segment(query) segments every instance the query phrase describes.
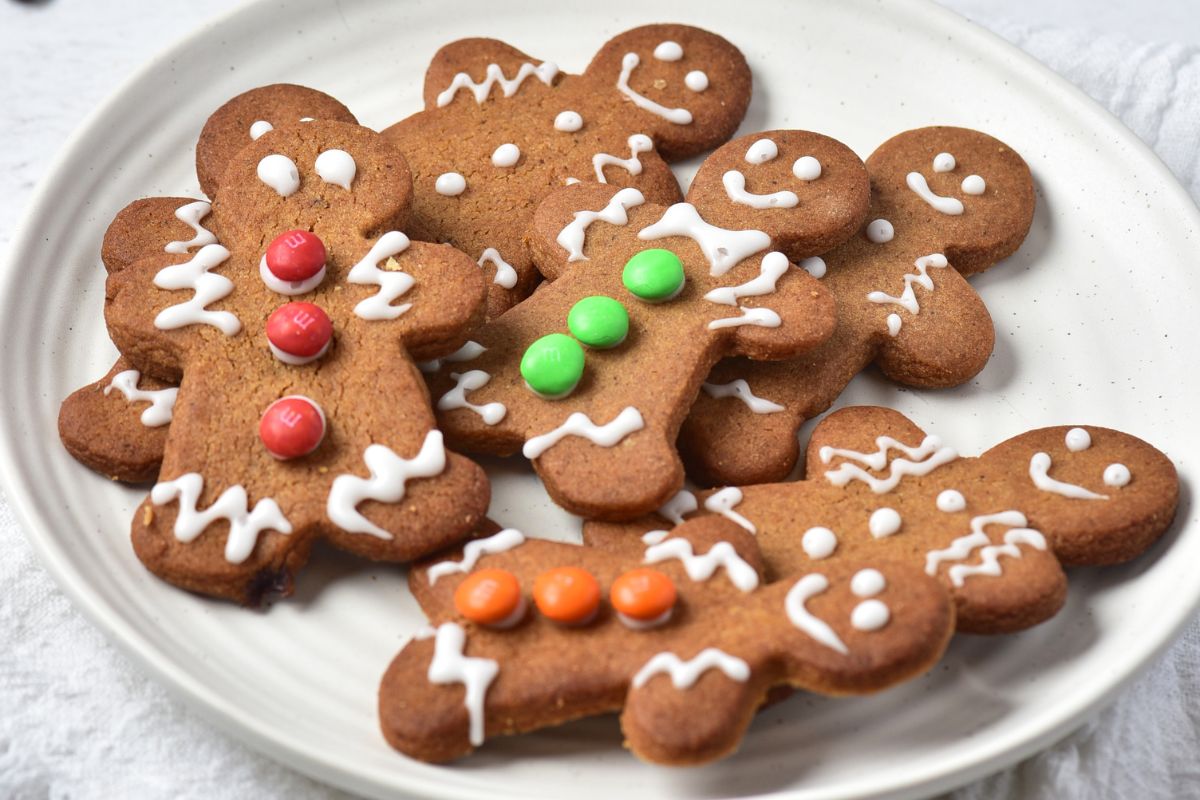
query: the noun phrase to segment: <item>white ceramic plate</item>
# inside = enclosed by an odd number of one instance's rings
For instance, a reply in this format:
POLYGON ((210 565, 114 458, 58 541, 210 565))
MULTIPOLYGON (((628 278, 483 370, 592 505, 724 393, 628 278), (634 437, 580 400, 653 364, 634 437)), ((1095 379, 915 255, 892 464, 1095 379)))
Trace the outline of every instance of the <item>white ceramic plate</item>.
MULTIPOLYGON (((902 797, 945 789, 1008 764, 1066 734, 1166 646, 1197 603, 1200 535, 1187 485, 1198 435, 1195 298, 1200 296, 1198 213, 1184 192, 1136 138, 1066 83, 1008 45, 931 4, 873 2, 740 4, 614 0, 568 10, 535 2, 403 3, 309 0, 287 4, 255 2, 176 45, 132 79, 75 136, 34 200, 3 277, 0 341, 2 475, 11 500, 45 563, 79 607, 159 678, 211 719, 258 749, 323 780, 373 796, 634 798, 656 796, 902 797), (966 125, 994 133, 1020 150, 1035 170, 1040 203, 1031 236, 1018 254, 977 281, 999 327, 996 354, 980 379, 955 391, 917 394, 862 375, 842 401, 893 404, 969 453, 1038 425, 1086 422, 1123 428, 1165 448, 1181 467, 1186 485, 1177 525, 1154 550, 1126 568, 1074 572, 1069 605, 1055 620, 1017 637, 957 639, 933 675, 873 698, 837 701, 801 696, 759 715, 738 755, 711 767, 679 771, 642 766, 621 749, 614 719, 593 720, 518 739, 501 740, 454 767, 433 767, 404 759, 383 744, 375 720, 376 681, 405 636, 423 621, 398 569, 365 565, 327 551, 316 553, 294 599, 261 614, 198 599, 150 578, 131 554, 126 531, 140 492, 118 487, 75 464, 58 445, 54 421, 62 397, 105 371, 115 353, 103 333, 99 242, 108 219, 127 202, 143 195, 196 193, 191 147, 206 116, 225 99, 248 87, 281 80, 310 84, 344 99, 366 124, 381 127, 418 109, 423 68, 437 47, 457 37, 492 34, 577 72, 606 38, 638 23, 682 20, 719 31, 744 49, 755 71, 755 98, 742 130, 802 126, 835 135, 865 155, 894 132, 931 123, 966 125)), ((524 464, 494 462, 494 517, 535 534, 571 538, 578 523, 550 506, 524 464)))

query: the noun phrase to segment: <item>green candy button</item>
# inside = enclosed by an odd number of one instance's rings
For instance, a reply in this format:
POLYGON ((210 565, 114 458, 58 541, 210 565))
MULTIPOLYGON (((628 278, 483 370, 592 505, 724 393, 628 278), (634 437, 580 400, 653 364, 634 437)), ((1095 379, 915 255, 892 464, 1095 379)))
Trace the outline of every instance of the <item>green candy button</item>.
POLYGON ((628 313, 620 302, 612 298, 604 296, 591 296, 579 300, 570 310, 567 321, 570 333, 587 346, 601 349, 614 347, 622 343, 628 334, 629 324, 628 313))
POLYGON ((583 349, 578 342, 565 334, 555 333, 539 338, 528 347, 521 360, 520 371, 529 388, 539 395, 548 399, 557 399, 570 395, 583 375, 585 357, 583 349))
POLYGON ((663 302, 674 298, 683 288, 685 277, 682 262, 673 252, 663 249, 649 249, 640 252, 631 258, 625 265, 622 276, 623 283, 630 292, 641 299, 650 302, 663 302))

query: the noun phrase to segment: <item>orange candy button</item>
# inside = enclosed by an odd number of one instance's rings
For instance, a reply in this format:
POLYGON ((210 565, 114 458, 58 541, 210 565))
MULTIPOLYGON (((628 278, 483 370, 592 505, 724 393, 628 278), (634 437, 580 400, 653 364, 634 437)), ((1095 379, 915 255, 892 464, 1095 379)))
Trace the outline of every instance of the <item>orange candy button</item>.
POLYGON ((523 601, 519 582, 511 572, 501 569, 490 568, 479 570, 469 575, 457 588, 454 595, 455 607, 460 614, 473 622, 484 625, 503 625, 515 622, 513 618, 522 607, 523 601))
POLYGON ((544 572, 536 579, 533 591, 534 601, 539 611, 548 618, 561 624, 576 624, 588 622, 597 611, 601 597, 600 586, 594 576, 586 570, 575 567, 561 567, 544 572))
POLYGON ((648 622, 656 620, 669 612, 676 602, 676 590, 672 580, 666 575, 656 570, 647 568, 639 568, 624 573, 613 582, 610 595, 612 605, 620 613, 633 620, 640 622, 648 622))

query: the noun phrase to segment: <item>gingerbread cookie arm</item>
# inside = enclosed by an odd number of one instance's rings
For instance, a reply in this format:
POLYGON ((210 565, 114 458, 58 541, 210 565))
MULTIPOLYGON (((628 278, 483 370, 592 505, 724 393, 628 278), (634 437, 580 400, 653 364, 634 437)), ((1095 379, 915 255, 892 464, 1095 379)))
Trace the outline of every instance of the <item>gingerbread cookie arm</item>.
POLYGON ((134 201, 119 212, 110 224, 103 239, 101 256, 108 272, 117 272, 140 260, 165 253, 177 255, 189 253, 206 245, 218 242, 218 237, 212 229, 211 206, 208 201, 173 197, 153 197, 134 201))

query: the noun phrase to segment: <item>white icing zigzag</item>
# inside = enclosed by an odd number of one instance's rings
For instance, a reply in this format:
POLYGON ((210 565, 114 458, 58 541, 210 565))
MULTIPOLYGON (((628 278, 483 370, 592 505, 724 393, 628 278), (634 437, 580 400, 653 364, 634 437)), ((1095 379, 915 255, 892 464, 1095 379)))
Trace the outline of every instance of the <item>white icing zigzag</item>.
POLYGON ((484 704, 487 690, 499 671, 499 665, 495 660, 475 657, 465 657, 464 652, 466 637, 464 629, 456 623, 448 622, 439 626, 436 633, 434 656, 427 671, 427 679, 434 684, 461 683, 465 688, 464 704, 468 711, 469 723, 469 740, 473 746, 480 746, 484 740, 484 704))
POLYGON ((1001 555, 1021 558, 1019 544, 1024 544, 1039 550, 1045 550, 1047 545, 1044 537, 1039 531, 1025 527, 1028 523, 1025 515, 1018 511, 1011 510, 973 517, 970 523, 971 533, 953 540, 947 548, 927 552, 925 570, 928 575, 935 576, 941 563, 945 561, 965 561, 976 548, 980 548, 980 563, 976 565, 956 564, 947 571, 951 581, 957 587, 961 587, 969 576, 979 574, 997 576, 1003 574, 998 560, 1001 555), (991 545, 991 539, 983 529, 990 524, 1004 525, 1010 528, 1004 535, 1004 545, 991 545))
POLYGON ((639 133, 630 136, 627 141, 632 155, 627 159, 622 159, 606 153, 599 153, 593 156, 592 162, 598 183, 607 183, 603 170, 606 165, 618 166, 624 169, 632 175, 641 175, 643 167, 638 157, 641 153, 652 151, 653 143, 649 137, 639 133))
POLYGON ((779 327, 782 321, 778 314, 771 309, 759 307, 751 308, 740 306, 741 315, 737 317, 722 318, 710 322, 707 327, 711 330, 747 325, 760 327, 773 328, 779 327))
POLYGON ((438 95, 436 103, 439 108, 450 104, 460 88, 470 89, 478 105, 482 104, 487 98, 494 86, 499 85, 504 97, 511 97, 519 88, 526 78, 532 75, 549 87, 559 70, 553 62, 544 62, 536 66, 530 63, 522 64, 512 79, 506 78, 501 67, 494 63, 488 65, 483 82, 476 83, 468 73, 460 72, 454 76, 448 88, 438 95))
POLYGON ((692 687, 702 674, 711 669, 718 669, 733 681, 744 682, 750 677, 750 666, 743 660, 725 653, 719 649, 710 647, 705 649, 691 659, 685 662, 673 653, 665 652, 656 654, 641 668, 635 676, 632 684, 634 688, 641 688, 654 676, 661 673, 669 675, 675 688, 682 689, 692 687))
POLYGON ((510 550, 524 543, 526 537, 517 529, 505 529, 489 537, 468 542, 465 546, 461 561, 442 561, 429 568, 428 575, 430 585, 434 585, 439 578, 458 572, 466 574, 473 570, 480 557, 484 555, 500 553, 510 550))
POLYGON ((399 317, 412 307, 410 303, 392 307, 392 302, 407 292, 414 284, 414 279, 405 272, 381 270, 378 266, 379 262, 404 252, 410 246, 410 239, 399 231, 389 231, 381 236, 368 252, 348 273, 347 279, 350 283, 362 285, 376 285, 381 287, 376 294, 359 302, 354 309, 355 315, 368 320, 391 320, 399 317))
MULTIPOLYGON (((899 297, 893 296, 881 291, 873 291, 867 294, 868 301, 879 304, 892 304, 901 306, 912 314, 919 314, 920 308, 912 285, 917 284, 930 291, 934 289, 933 279, 926 273, 929 268, 945 268, 949 263, 943 254, 935 253, 917 259, 914 263, 918 271, 904 275, 905 288, 899 297)), ((894 337, 899 333, 902 322, 898 316, 893 314, 889 318, 889 334, 894 337)))
POLYGON ((252 510, 248 510, 248 497, 245 488, 240 485, 229 486, 205 511, 199 511, 196 505, 203 489, 204 479, 199 473, 185 473, 175 480, 161 482, 153 487, 149 498, 156 505, 162 505, 179 498, 179 507, 174 526, 174 536, 179 542, 190 543, 214 522, 222 518, 230 523, 224 554, 227 561, 236 565, 244 562, 252 552, 262 531, 272 530, 289 535, 293 529, 274 499, 264 498, 258 501, 252 510))
POLYGON ((745 517, 733 510, 742 501, 744 496, 741 490, 736 487, 727 487, 718 491, 706 499, 704 503, 705 509, 712 513, 718 514, 725 517, 743 528, 752 534, 756 534, 756 526, 745 517))
POLYGON ((583 253, 586 237, 586 230, 592 223, 598 220, 615 225, 628 225, 628 209, 641 205, 646 201, 641 192, 633 188, 626 188, 617 192, 603 209, 596 211, 585 210, 574 212, 573 221, 563 228, 556 238, 557 243, 568 252, 568 262, 587 260, 583 253))
POLYGON ((468 340, 465 344, 452 354, 441 358, 417 363, 419 370, 425 373, 432 373, 440 369, 443 363, 458 363, 473 360, 483 353, 487 348, 472 340, 468 340))
POLYGON ((848 648, 833 629, 825 622, 814 616, 806 607, 806 602, 813 597, 829 589, 829 580, 823 575, 815 573, 800 578, 789 591, 785 598, 785 611, 790 621, 799 629, 821 644, 844 655, 848 654, 848 648))
POLYGON ((491 375, 483 370, 471 370, 464 373, 450 373, 450 378, 456 381, 456 385, 442 396, 437 405, 438 410, 467 409, 473 411, 481 417, 483 422, 489 426, 498 424, 506 415, 507 410, 505 405, 499 402, 490 402, 481 406, 472 403, 466 399, 466 392, 480 389, 490 381, 491 375))
POLYGON ((706 554, 698 555, 694 553, 692 543, 685 538, 673 538, 653 545, 646 550, 643 563, 654 564, 670 559, 677 559, 681 561, 690 579, 694 581, 704 581, 709 579, 719 567, 723 567, 731 583, 742 592, 748 592, 757 588, 759 581, 757 573, 754 568, 739 556, 734 548, 729 542, 721 541, 713 545, 706 554))
POLYGON ((366 533, 385 540, 393 540, 393 535, 366 519, 357 509, 358 504, 368 499, 386 503, 398 503, 405 495, 407 481, 416 478, 429 478, 440 474, 445 470, 446 456, 441 432, 435 429, 427 433, 419 453, 411 459, 402 458, 384 445, 372 444, 364 451, 364 461, 370 472, 370 479, 348 474, 338 476, 333 482, 327 501, 327 516, 337 525, 350 533, 366 533))
POLYGON ((633 71, 640 64, 640 57, 635 53, 631 52, 624 55, 622 62, 622 69, 616 84, 617 89, 640 108, 663 118, 675 124, 690 124, 693 120, 692 114, 688 110, 681 108, 671 109, 651 100, 629 87, 629 80, 633 71))
POLYGON ((703 391, 710 396, 716 398, 736 397, 744 403, 752 412, 760 414, 780 412, 786 410, 784 406, 753 394, 748 383, 745 379, 737 379, 729 383, 723 384, 703 383, 702 387, 703 391))
POLYGON ((496 249, 488 247, 484 250, 476 263, 481 267, 487 262, 491 262, 495 266, 496 270, 493 281, 496 284, 504 288, 511 289, 517 285, 518 276, 513 266, 504 260, 496 249))
POLYGON ((211 212, 211 204, 205 201, 197 201, 180 206, 175 212, 175 217, 192 228, 195 234, 194 238, 188 241, 172 241, 164 247, 165 252, 175 254, 185 254, 194 247, 202 247, 209 244, 218 243, 215 235, 202 226, 201 220, 211 212))
POLYGON ((530 460, 536 459, 566 436, 577 436, 585 438, 600 446, 611 447, 621 441, 629 435, 644 428, 645 424, 642 416, 636 408, 628 405, 614 419, 603 425, 597 426, 584 412, 574 412, 558 428, 527 440, 523 448, 523 455, 530 460))
POLYGON ((940 438, 929 434, 918 447, 910 447, 889 436, 881 436, 876 439, 877 451, 869 454, 826 446, 820 448, 819 455, 822 462, 828 465, 834 457, 841 457, 858 461, 875 471, 883 470, 888 464, 888 452, 894 449, 903 453, 907 458, 893 458, 887 477, 882 478, 875 477, 854 463, 843 463, 836 470, 826 471, 825 476, 834 485, 843 486, 856 479, 868 484, 876 494, 886 493, 895 488, 905 476, 925 475, 942 465, 956 459, 959 455, 951 448, 943 446, 940 438))
POLYGON ((704 221, 695 207, 688 203, 676 203, 668 208, 658 221, 641 230, 638 235, 641 240, 653 240, 674 236, 685 236, 696 241, 709 263, 711 276, 721 276, 746 258, 769 247, 772 239, 764 232, 759 230, 732 231, 712 225, 704 221))
POLYGON ((140 379, 140 372, 136 370, 126 370, 116 375, 104 390, 106 397, 115 388, 123 395, 128 402, 148 402, 152 404, 141 413, 140 420, 147 427, 160 427, 171 422, 173 410, 179 389, 175 387, 159 390, 140 390, 137 385, 140 379))
POLYGON ((777 282, 789 269, 790 263, 785 255, 775 250, 763 256, 760 265, 760 274, 756 278, 734 287, 720 287, 712 290, 705 294, 704 299, 720 304, 735 306, 739 298, 749 296, 759 296, 772 293, 776 290, 777 282))
POLYGON ((218 244, 208 244, 203 247, 188 262, 165 267, 154 276, 153 283, 160 288, 170 290, 191 289, 194 293, 192 298, 183 303, 171 306, 159 312, 154 321, 155 326, 162 330, 172 330, 194 324, 206 324, 214 326, 228 336, 234 336, 241 331, 241 322, 233 313, 226 311, 208 311, 207 305, 228 296, 232 291, 235 285, 226 277, 208 271, 229 259, 230 251, 218 244))

